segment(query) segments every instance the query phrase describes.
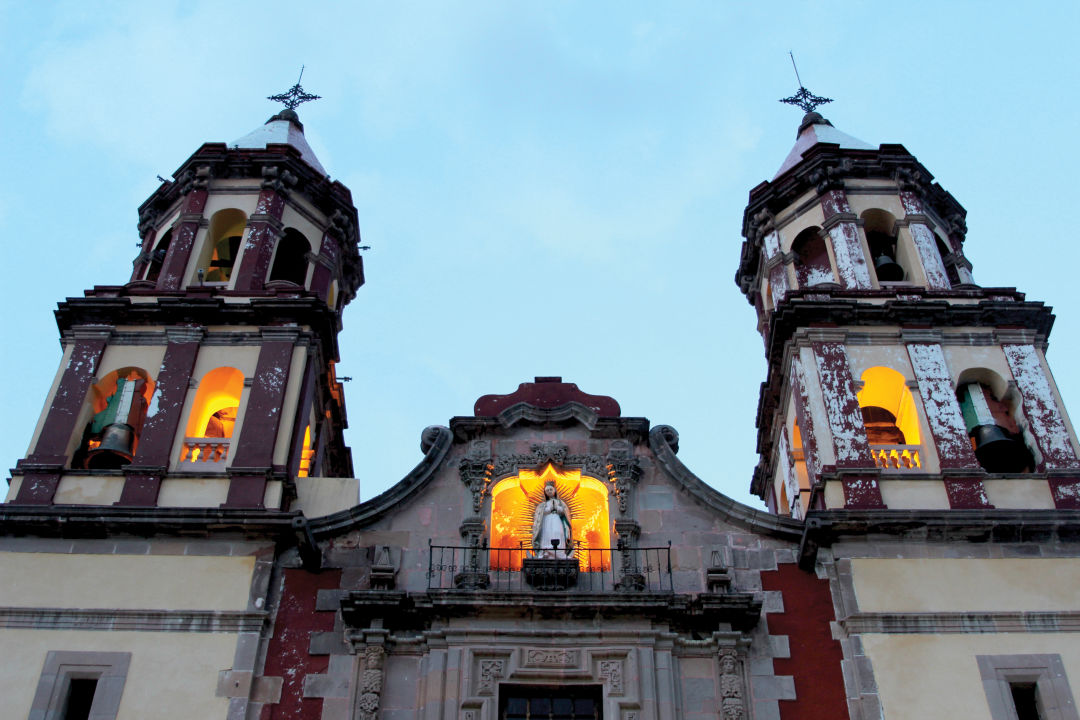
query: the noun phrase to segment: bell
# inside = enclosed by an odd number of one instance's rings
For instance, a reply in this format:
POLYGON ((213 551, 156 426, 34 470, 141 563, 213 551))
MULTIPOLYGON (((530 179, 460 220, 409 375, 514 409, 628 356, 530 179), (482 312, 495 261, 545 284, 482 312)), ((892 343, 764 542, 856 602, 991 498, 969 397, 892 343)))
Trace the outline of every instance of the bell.
POLYGON ((978 425, 970 433, 974 442, 976 458, 985 470, 992 473, 1017 473, 1026 471, 1032 464, 1032 459, 1025 445, 1002 428, 996 425, 978 425))
POLYGON ((904 269, 888 254, 883 253, 874 258, 874 266, 879 281, 902 281, 904 278, 904 269))
POLYGON ((87 453, 86 465, 87 469, 118 469, 132 461, 134 456, 134 448, 136 437, 134 430, 129 425, 116 423, 107 426, 103 431, 101 437, 101 444, 87 453))

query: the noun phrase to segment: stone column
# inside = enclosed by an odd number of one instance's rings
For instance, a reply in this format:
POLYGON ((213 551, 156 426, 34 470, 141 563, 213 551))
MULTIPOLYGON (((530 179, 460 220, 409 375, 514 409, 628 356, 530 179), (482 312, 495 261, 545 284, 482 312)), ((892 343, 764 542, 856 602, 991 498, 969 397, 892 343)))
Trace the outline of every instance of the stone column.
POLYGON ((263 341, 244 414, 244 419, 229 468, 230 484, 227 499, 223 507, 262 507, 267 478, 272 469, 274 446, 276 442, 295 344, 299 331, 289 328, 262 328, 263 341))
POLYGON ((900 191, 900 198, 904 208, 909 231, 925 273, 927 287, 936 290, 946 290, 952 288, 945 266, 937 245, 937 238, 930 225, 930 221, 924 213, 922 202, 914 191, 900 191))
POLYGON ((1080 467, 1063 411, 1058 404, 1049 372, 1044 366, 1039 350, 1033 344, 1003 343, 1002 347, 1022 399, 1023 412, 1042 457, 1042 468, 1050 475, 1049 482, 1056 507, 1063 509, 1080 509, 1080 467))
POLYGON ((169 340, 133 462, 124 468, 125 482, 118 505, 151 506, 156 504, 161 481, 168 470, 171 454, 204 330, 200 327, 174 327, 165 329, 169 340))
POLYGON ((837 470, 862 470, 863 472, 847 472, 842 474, 846 508, 884 508, 877 478, 878 474, 869 446, 844 343, 833 341, 816 341, 811 344, 827 420, 831 436, 837 470))
POLYGON ((286 169, 274 166, 262 168, 263 182, 255 211, 249 218, 247 240, 240 258, 240 266, 236 271, 235 290, 261 291, 268 276, 276 242, 283 229, 281 221, 289 189, 297 183, 297 178, 286 169))
POLYGON ((32 453, 18 463, 18 467, 24 470, 22 481, 14 502, 18 504, 51 504, 63 470, 69 459, 67 452, 73 434, 80 431, 76 426, 112 330, 112 326, 77 326, 72 330, 74 344, 32 453))
POLYGON ((871 283, 867 259, 858 233, 857 218, 851 210, 843 190, 833 189, 822 193, 820 201, 824 216, 823 228, 828 232, 831 240, 837 273, 841 286, 845 289, 871 289, 871 283))
POLYGON ((908 352, 918 384, 928 424, 936 447, 943 479, 951 507, 959 509, 992 508, 987 497, 980 467, 973 450, 941 345, 935 342, 916 341, 911 332, 904 332, 908 352))
POLYGON ((174 231, 156 286, 158 290, 178 290, 182 288, 187 267, 201 223, 208 196, 208 187, 210 176, 210 168, 207 164, 186 171, 178 181, 181 185, 181 193, 184 197, 180 216, 174 231))

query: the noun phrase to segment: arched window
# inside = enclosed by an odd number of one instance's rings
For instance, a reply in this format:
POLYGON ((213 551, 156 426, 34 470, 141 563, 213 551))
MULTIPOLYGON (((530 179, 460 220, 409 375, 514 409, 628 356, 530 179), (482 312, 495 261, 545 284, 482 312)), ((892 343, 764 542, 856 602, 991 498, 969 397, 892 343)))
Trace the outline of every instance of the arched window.
POLYGON ((133 461, 154 384, 145 370, 137 367, 124 367, 107 374, 91 387, 89 400, 93 414, 85 429, 82 440, 72 459, 72 466, 93 469, 117 469, 133 461))
POLYGON ((1013 473, 1030 472, 1035 466, 1034 458, 1014 417, 1014 410, 1006 400, 1008 389, 1007 383, 995 373, 987 369, 966 369, 960 376, 957 388, 957 396, 977 460, 984 469, 993 473, 1013 473))
POLYGON ((312 250, 310 244, 303 234, 292 228, 287 228, 278 243, 272 267, 270 272, 269 281, 281 280, 291 282, 299 286, 304 286, 307 278, 308 263, 306 255, 312 250))
POLYGON ((237 417, 244 383, 243 373, 233 367, 220 367, 206 373, 200 381, 193 406, 189 415, 181 459, 181 463, 208 463, 219 464, 222 469, 229 453, 229 447, 237 417))
POLYGON ((570 535, 573 551, 571 556, 577 558, 582 571, 610 569, 610 554, 607 549, 611 546, 607 487, 598 480, 581 474, 580 470, 558 470, 549 464, 541 473, 522 469, 518 475, 499 481, 491 489, 490 562, 493 570, 521 570, 523 559, 534 556, 534 528, 538 505, 544 500, 546 483, 554 483, 556 496, 569 508, 570 535))
POLYGON ((937 237, 936 242, 938 250, 944 264, 949 281, 954 286, 960 283, 961 279, 957 268, 955 256, 942 238, 937 237))
POLYGON ((150 255, 149 263, 145 274, 144 279, 148 281, 157 281, 164 263, 172 237, 172 229, 170 228, 161 237, 156 243, 150 255))
POLYGON ((898 239, 895 230, 896 218, 891 214, 881 209, 871 209, 863 212, 864 229, 873 265, 879 282, 892 282, 905 280, 907 273, 899 258, 898 239))
POLYGON ((305 429, 302 444, 300 461, 297 473, 297 477, 308 477, 310 473, 315 450, 310 423, 305 429))
POLYGON ((203 279, 204 283, 224 284, 229 282, 240 248, 247 218, 243 211, 233 208, 217 211, 210 219, 207 242, 199 268, 204 272, 203 279))
POLYGON ((862 375, 863 386, 857 396, 862 413, 868 441, 877 466, 887 469, 917 469, 921 467, 921 445, 919 420, 913 396, 902 374, 890 368, 878 366, 867 369, 862 375))
POLYGON ((796 278, 800 288, 808 287, 820 284, 836 282, 829 258, 826 243, 819 227, 812 227, 804 230, 798 234, 792 244, 791 249, 796 257, 795 262, 796 278))

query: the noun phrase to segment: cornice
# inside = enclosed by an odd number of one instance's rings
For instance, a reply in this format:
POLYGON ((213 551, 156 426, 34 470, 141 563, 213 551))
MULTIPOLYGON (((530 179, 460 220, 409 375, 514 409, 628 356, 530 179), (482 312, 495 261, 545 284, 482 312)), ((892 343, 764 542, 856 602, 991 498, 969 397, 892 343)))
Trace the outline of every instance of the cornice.
POLYGON ((875 542, 902 542, 914 540, 929 543, 1071 543, 1080 545, 1080 510, 887 510, 812 510, 807 514, 800 542, 799 563, 805 569, 813 569, 819 549, 846 539, 862 540, 872 535, 875 542))

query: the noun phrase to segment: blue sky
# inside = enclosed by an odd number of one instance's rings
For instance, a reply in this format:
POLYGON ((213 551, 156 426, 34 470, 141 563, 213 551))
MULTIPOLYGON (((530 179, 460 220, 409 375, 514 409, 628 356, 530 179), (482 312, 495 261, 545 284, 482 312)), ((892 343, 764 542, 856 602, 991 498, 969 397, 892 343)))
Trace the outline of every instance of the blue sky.
POLYGON ((1080 408, 1080 301, 1077 294, 1076 194, 1079 64, 1063 54, 1080 28, 1080 3, 920 3, 317 3, 313 12, 287 2, 22 3, 0 0, 4 151, 0 188, 8 345, 1 363, 9 382, 0 434, 0 453, 10 468, 24 452, 61 354, 52 313, 57 301, 93 285, 127 282, 136 251, 136 206, 202 142, 236 140, 276 112, 265 96, 288 89, 305 63, 304 86, 325 98, 300 108, 309 141, 332 176, 351 187, 359 215, 368 282, 346 311, 339 372, 354 379, 346 388, 354 462, 364 498, 385 490, 418 462, 421 429, 468 413, 481 394, 509 392, 535 375, 560 375, 591 393, 612 395, 629 414, 678 428, 682 460, 714 487, 744 502, 755 458, 753 417, 765 363, 752 312, 732 281, 739 255, 741 216, 749 189, 773 175, 793 143, 801 112, 776 101, 798 89, 787 53, 793 49, 805 85, 837 100, 822 111, 840 129, 869 143, 903 143, 968 210, 968 252, 979 284, 1013 286, 1055 307, 1058 318, 1048 355, 1067 405, 1080 408))

